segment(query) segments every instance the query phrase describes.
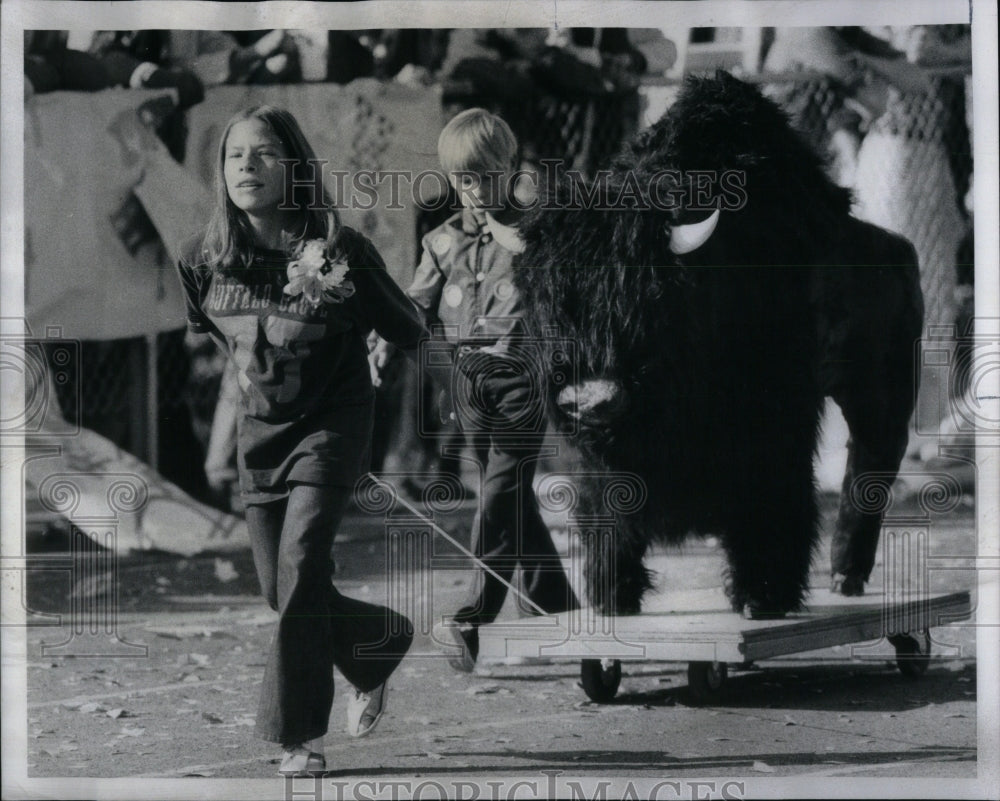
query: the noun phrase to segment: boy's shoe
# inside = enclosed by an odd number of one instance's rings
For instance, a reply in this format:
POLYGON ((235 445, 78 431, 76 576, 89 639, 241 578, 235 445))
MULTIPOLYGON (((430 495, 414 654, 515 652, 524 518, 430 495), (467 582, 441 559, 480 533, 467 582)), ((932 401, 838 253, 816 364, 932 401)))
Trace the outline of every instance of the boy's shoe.
POLYGON ((301 777, 322 775, 326 773, 326 763, 324 754, 311 751, 301 744, 286 747, 282 761, 278 771, 279 775, 287 777, 301 777))
POLYGON ((356 738, 364 737, 373 731, 383 716, 387 705, 388 683, 384 682, 369 693, 365 693, 353 688, 348 700, 347 711, 347 731, 350 736, 356 738))
POLYGON ((469 673, 474 671, 478 656, 479 646, 478 627, 472 624, 463 624, 452 620, 443 622, 440 628, 459 646, 460 650, 458 654, 450 655, 448 660, 450 665, 457 671, 469 673))

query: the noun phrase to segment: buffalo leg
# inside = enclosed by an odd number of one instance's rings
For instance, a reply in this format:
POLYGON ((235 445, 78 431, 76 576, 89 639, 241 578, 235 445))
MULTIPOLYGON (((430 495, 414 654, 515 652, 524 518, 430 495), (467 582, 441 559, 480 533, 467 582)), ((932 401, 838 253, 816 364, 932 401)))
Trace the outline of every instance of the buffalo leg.
POLYGON ((615 526, 586 528, 582 532, 586 554, 585 575, 588 599, 594 608, 604 614, 637 614, 640 610, 643 596, 652 586, 651 573, 642 563, 648 547, 648 540, 637 535, 626 521, 615 526))
POLYGON ((816 537, 818 513, 814 490, 811 463, 805 462, 779 478, 772 476, 755 483, 745 499, 733 508, 738 519, 731 520, 724 541, 729 564, 725 585, 733 609, 750 618, 775 618, 800 608, 809 585, 809 574, 816 537))
POLYGON ((831 590, 847 596, 862 595, 876 558, 884 510, 877 491, 865 498, 864 483, 866 479, 877 480, 880 485, 890 487, 895 479, 908 442, 908 421, 911 403, 897 404, 897 412, 891 420, 863 416, 846 403, 844 409, 851 435, 848 445, 848 460, 841 492, 837 522, 831 545, 831 590))

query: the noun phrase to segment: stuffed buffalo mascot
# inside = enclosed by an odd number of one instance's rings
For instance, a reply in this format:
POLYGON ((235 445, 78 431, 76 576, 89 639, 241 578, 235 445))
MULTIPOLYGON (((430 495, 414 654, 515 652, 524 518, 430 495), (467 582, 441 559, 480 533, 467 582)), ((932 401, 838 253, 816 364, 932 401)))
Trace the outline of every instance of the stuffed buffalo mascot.
MULTIPOLYGON (((516 275, 531 326, 574 343, 573 381, 549 382, 550 414, 579 448, 590 474, 633 472, 647 485, 642 507, 618 514, 613 546, 588 545, 586 577, 590 603, 607 614, 637 613, 652 579, 642 560, 652 542, 678 543, 690 533, 717 535, 729 560, 724 583, 734 609, 751 618, 779 617, 802 606, 819 534, 813 466, 825 396, 834 398, 850 427, 849 456, 832 548, 832 588, 843 595, 861 595, 875 561, 882 511, 857 496, 866 474, 892 482, 905 450, 917 379, 915 349, 922 333, 923 307, 915 250, 907 240, 850 216, 851 194, 828 179, 823 161, 792 127, 786 114, 751 85, 720 72, 713 78, 690 78, 665 116, 630 143, 607 171, 586 184, 567 173, 552 181, 521 227, 524 244, 516 275)), ((600 492, 588 493, 584 475, 583 495, 600 505, 600 492)))

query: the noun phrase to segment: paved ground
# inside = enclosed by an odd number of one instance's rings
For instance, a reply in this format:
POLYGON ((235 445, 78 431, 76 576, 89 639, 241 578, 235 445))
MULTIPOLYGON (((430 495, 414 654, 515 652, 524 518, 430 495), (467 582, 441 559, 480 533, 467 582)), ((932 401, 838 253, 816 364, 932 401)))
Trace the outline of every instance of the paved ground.
MULTIPOLYGON (((627 664, 619 695, 607 706, 590 703, 579 686, 579 663, 480 666, 473 676, 452 672, 424 631, 394 678, 389 711, 375 735, 357 742, 343 734, 345 698, 338 692, 327 740, 328 789, 340 782, 413 778, 423 781, 508 781, 528 777, 542 797, 552 776, 646 781, 715 776, 720 781, 788 777, 825 783, 830 777, 972 778, 977 772, 977 682, 974 629, 968 625, 933 630, 937 657, 922 680, 907 680, 897 672, 887 645, 861 653, 842 647, 759 664, 753 671, 731 674, 724 704, 698 708, 690 703, 684 663, 627 664)), ((29 777, 272 778, 278 765, 275 747, 253 739, 253 717, 273 615, 258 598, 250 553, 188 559, 148 553, 118 561, 118 616, 111 626, 123 642, 114 645, 102 631, 79 630, 68 643, 73 603, 86 607, 106 577, 95 576, 72 587, 66 571, 36 571, 28 574, 28 606, 40 612, 63 614, 63 625, 34 625, 27 630, 27 761, 29 777), (86 643, 105 657, 63 656, 86 643)), ((382 601, 387 595, 383 532, 379 524, 355 515, 344 524, 337 548, 338 585, 346 593, 382 601)), ((929 571, 932 589, 972 588, 973 507, 965 503, 931 527, 930 557, 945 557, 950 569, 929 571)), ((711 542, 653 556, 662 586, 711 587, 718 583, 721 558, 711 542)), ((459 569, 437 576, 430 597, 436 613, 453 610, 463 595, 470 573, 459 569)), ((816 584, 825 583, 826 541, 817 558, 816 584)), ((447 525, 462 533, 461 511, 447 525)), ((828 498, 824 506, 827 530, 834 505, 828 498)))

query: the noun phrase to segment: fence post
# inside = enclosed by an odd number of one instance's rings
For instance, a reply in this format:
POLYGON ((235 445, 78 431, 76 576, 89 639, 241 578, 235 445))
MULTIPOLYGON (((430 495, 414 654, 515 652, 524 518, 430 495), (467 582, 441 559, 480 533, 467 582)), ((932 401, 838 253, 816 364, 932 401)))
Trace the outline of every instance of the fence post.
POLYGON ((146 462, 155 469, 159 470, 158 425, 159 420, 158 387, 158 333, 146 333, 145 340, 147 358, 145 359, 146 369, 145 425, 146 437, 146 462))

